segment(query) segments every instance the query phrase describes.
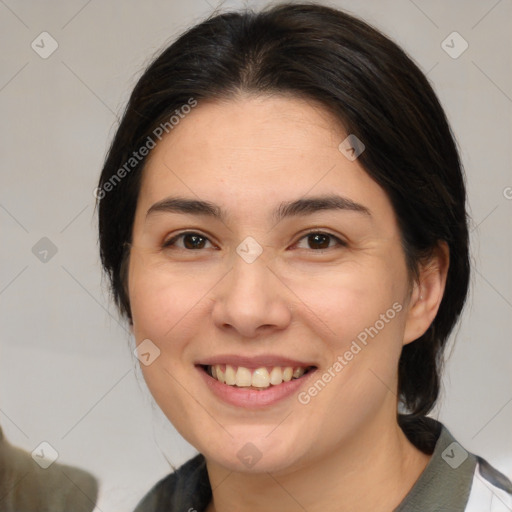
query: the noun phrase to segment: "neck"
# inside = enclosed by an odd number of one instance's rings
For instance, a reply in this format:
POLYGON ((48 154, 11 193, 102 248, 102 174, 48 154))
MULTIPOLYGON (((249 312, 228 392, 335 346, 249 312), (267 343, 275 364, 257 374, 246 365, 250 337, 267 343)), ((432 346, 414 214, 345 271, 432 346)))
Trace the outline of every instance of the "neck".
POLYGON ((212 489, 213 498, 206 512, 238 512, 242 511, 263 512, 270 510, 279 510, 283 512, 294 512, 301 510, 316 512, 334 509, 338 512, 388 512, 394 510, 408 493, 430 460, 430 456, 425 454, 412 445, 396 422, 393 415, 386 423, 376 421, 360 430, 349 439, 340 443, 333 449, 297 469, 276 473, 233 473, 211 461, 207 461, 207 469, 212 489))

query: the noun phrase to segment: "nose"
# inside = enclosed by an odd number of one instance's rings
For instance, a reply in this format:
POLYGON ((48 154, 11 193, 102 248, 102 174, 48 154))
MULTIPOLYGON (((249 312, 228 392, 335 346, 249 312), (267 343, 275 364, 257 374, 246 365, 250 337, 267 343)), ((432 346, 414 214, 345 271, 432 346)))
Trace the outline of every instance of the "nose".
POLYGON ((241 258, 236 256, 231 270, 214 289, 212 298, 214 302, 212 313, 214 324, 221 329, 234 331, 240 336, 247 338, 254 338, 264 333, 268 335, 274 330, 281 330, 287 327, 291 320, 291 304, 290 299, 291 293, 286 286, 261 257, 249 264, 241 258))

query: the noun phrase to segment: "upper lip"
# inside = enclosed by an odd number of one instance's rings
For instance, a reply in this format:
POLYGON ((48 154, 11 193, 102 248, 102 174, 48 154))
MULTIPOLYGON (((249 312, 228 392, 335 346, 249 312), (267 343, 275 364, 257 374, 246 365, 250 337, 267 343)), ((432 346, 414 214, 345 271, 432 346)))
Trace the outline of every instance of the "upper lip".
POLYGON ((306 362, 275 355, 267 354, 252 357, 229 354, 219 355, 206 358, 200 360, 195 363, 196 365, 209 366, 227 364, 234 366, 241 366, 250 369, 255 369, 263 367, 272 367, 276 366, 283 367, 302 367, 306 368, 312 366, 316 366, 311 362, 306 362))

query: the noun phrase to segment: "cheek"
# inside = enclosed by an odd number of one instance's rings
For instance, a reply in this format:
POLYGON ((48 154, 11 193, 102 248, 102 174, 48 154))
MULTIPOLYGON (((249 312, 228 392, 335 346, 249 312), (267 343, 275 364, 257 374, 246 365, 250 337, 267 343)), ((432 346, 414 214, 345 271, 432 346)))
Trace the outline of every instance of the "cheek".
MULTIPOLYGON (((375 264, 341 269, 314 280, 314 287, 305 282, 296 291, 305 304, 303 321, 306 317, 306 309, 310 312, 307 317, 309 330, 322 340, 324 355, 323 381, 327 383, 315 405, 320 417, 329 418, 328 422, 335 433, 341 428, 340 421, 350 423, 346 418, 346 411, 353 411, 355 422, 376 408, 396 385, 398 361, 402 347, 404 316, 403 293, 406 283, 400 269, 391 270, 384 260, 375 264)), ((303 397, 305 401, 314 396, 317 390, 313 389, 309 395, 303 397)), ((320 382, 317 389, 323 389, 320 382)))
POLYGON ((173 329, 182 330, 184 325, 193 317, 198 314, 196 310, 200 310, 200 300, 212 285, 208 286, 210 279, 205 280, 196 277, 193 273, 187 272, 170 271, 163 266, 155 266, 140 264, 134 264, 130 274, 130 300, 134 324, 134 329, 137 340, 142 336, 152 339, 157 343, 161 343, 165 340, 173 337, 173 329))
POLYGON ((381 330, 385 321, 385 331, 400 329, 401 321, 394 321, 400 317, 392 306, 396 303, 402 304, 404 287, 396 273, 390 272, 384 264, 363 266, 355 265, 339 268, 310 279, 297 280, 288 283, 302 303, 302 310, 315 326, 314 330, 325 340, 329 340, 332 350, 342 350, 361 333, 375 325, 381 330), (383 321, 380 315, 384 315, 383 321))
POLYGON ((130 299, 133 318, 133 330, 137 342, 147 339, 151 340, 160 350, 158 357, 149 365, 140 364, 144 379, 153 397, 169 420, 178 427, 185 438, 190 425, 193 421, 190 411, 190 395, 183 392, 182 382, 186 382, 188 368, 184 368, 182 359, 193 333, 194 326, 198 324, 198 316, 202 315, 200 299, 206 291, 191 276, 183 273, 173 272, 147 262, 133 265, 130 270, 130 299))
POLYGON ((314 287, 302 287, 297 294, 304 298, 304 302, 314 314, 310 314, 310 330, 316 334, 320 333, 325 352, 324 367, 318 377, 322 382, 317 381, 301 396, 302 404, 311 400, 311 407, 315 409, 316 426, 320 438, 331 439, 339 437, 342 431, 348 433, 363 421, 372 417, 386 399, 394 400, 397 377, 398 362, 402 347, 404 320, 403 290, 405 285, 384 266, 367 267, 360 272, 353 268, 351 272, 333 274, 325 279, 325 286, 318 287, 324 280, 316 280, 314 287))

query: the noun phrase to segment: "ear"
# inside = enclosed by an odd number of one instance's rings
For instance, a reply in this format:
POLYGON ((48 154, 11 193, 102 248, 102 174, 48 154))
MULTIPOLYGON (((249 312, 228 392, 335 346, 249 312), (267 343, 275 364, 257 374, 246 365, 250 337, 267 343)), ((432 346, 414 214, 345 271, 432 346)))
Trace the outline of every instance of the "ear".
POLYGON ((404 335, 403 344, 407 344, 421 337, 428 329, 434 320, 439 308, 444 293, 449 265, 449 247, 445 241, 440 241, 432 253, 431 257, 420 266, 418 279, 414 282, 408 306, 404 335))

